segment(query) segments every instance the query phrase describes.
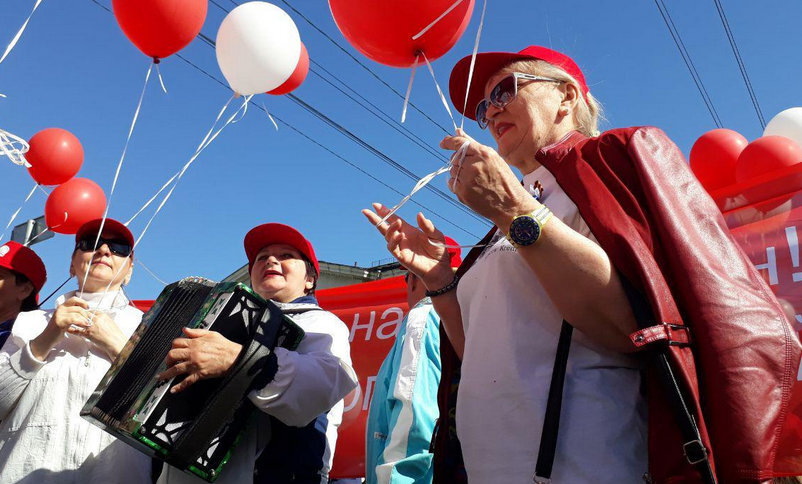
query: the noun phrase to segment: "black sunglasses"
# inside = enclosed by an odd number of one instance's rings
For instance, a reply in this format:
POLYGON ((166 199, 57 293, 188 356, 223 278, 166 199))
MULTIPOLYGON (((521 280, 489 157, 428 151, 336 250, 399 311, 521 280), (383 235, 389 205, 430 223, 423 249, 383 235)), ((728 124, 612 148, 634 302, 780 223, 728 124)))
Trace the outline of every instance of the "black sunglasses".
MULTIPOLYGON (((111 239, 100 237, 97 241, 97 247, 101 247, 105 243, 112 253, 121 257, 128 257, 132 252, 132 246, 126 241, 111 239)), ((76 245, 76 248, 85 252, 93 251, 95 247, 96 236, 88 236, 79 240, 76 245)))
POLYGON ((490 93, 489 98, 483 99, 476 106, 475 117, 481 129, 485 129, 489 123, 486 115, 489 103, 501 110, 516 98, 518 89, 518 80, 522 79, 530 81, 564 82, 554 78, 539 76, 517 72, 514 72, 499 81, 493 88, 490 93))

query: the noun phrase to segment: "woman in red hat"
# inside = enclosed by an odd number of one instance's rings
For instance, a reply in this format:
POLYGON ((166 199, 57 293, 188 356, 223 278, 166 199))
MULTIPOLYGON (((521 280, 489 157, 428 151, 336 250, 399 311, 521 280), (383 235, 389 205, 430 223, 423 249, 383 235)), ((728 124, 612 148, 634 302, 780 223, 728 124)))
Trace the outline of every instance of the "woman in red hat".
MULTIPOLYGON (((544 47, 530 46, 517 53, 502 52, 478 54, 471 88, 467 87, 471 56, 462 59, 451 72, 450 93, 455 107, 492 134, 497 148, 482 145, 461 131, 442 140, 441 147, 454 152, 448 185, 461 201, 496 225, 454 275, 450 270, 441 232, 420 213, 415 227, 394 216, 378 227, 393 255, 425 282, 449 340, 443 344, 443 382, 452 382, 447 367, 461 368, 455 423, 470 483, 527 482, 536 474, 536 482, 640 482, 647 472, 659 483, 671 477, 693 483, 712 473, 711 447, 700 404, 686 320, 707 344, 740 345, 722 327, 749 327, 761 320, 761 331, 750 332, 756 344, 771 346, 773 355, 800 354, 798 344, 783 326, 780 307, 749 261, 735 246, 717 208, 692 175, 677 147, 657 128, 623 128, 598 134, 599 106, 590 93, 583 74, 571 57, 544 47), (651 425, 647 434, 645 399, 641 392, 641 363, 630 354, 653 343, 657 351, 649 353, 678 375, 690 417, 675 420, 662 387, 649 387, 651 425), (523 175, 523 182, 511 171, 514 167, 523 175)), ((453 455, 436 461, 453 435, 450 409, 455 397, 441 384, 440 430, 436 446, 435 481, 455 483, 455 474, 442 474, 453 455)), ((769 374, 746 372, 738 383, 775 397, 777 410, 789 404, 775 389, 793 384, 793 364, 780 365, 776 379, 747 376, 769 374)), ((726 374, 726 368, 747 366, 733 351, 700 361, 711 374, 726 374)), ((783 412, 774 412, 770 419, 751 421, 775 435, 783 412)), ((376 203, 365 215, 376 225, 389 209, 376 203)), ((712 382, 724 394, 735 380, 712 382)), ((765 463, 753 472, 770 472, 765 463)))
POLYGON ((141 320, 142 312, 130 304, 121 287, 131 278, 133 237, 125 225, 107 218, 98 241, 101 220, 90 221, 77 231, 69 271, 78 283, 78 290, 69 292, 56 299, 56 310, 40 310, 21 313, 7 342, 0 353, 0 482, 62 483, 67 482, 150 482, 150 459, 79 416, 80 410, 141 320))

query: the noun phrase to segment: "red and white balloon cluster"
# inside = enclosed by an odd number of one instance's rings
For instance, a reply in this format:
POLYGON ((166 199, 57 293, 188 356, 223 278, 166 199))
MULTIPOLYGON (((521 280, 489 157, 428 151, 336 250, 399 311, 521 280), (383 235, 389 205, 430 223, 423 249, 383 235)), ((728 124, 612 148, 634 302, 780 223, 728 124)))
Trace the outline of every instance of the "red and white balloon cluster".
POLYGON ((748 184, 769 178, 787 168, 802 163, 802 106, 785 110, 778 114, 769 122, 764 131, 763 136, 749 143, 741 134, 729 129, 715 129, 704 134, 694 144, 690 153, 690 165, 693 172, 707 191, 711 193, 737 185, 748 184))
POLYGON ((79 227, 88 221, 102 216, 106 203, 106 198, 102 189, 92 180, 75 177, 83 164, 84 150, 78 138, 67 130, 56 128, 47 128, 35 134, 29 141, 30 148, 25 156, 30 166, 28 170, 32 178, 40 185, 58 185, 48 196, 45 206, 45 219, 50 231, 66 234, 75 233, 79 227))

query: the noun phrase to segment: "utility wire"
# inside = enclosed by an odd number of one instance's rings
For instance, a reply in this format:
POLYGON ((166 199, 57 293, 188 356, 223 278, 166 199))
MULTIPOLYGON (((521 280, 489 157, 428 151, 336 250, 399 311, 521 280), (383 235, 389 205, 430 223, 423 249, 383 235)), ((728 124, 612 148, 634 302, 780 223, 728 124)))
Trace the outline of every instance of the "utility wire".
MULTIPOLYGON (((377 80, 384 85, 394 93, 401 99, 405 99, 405 95, 395 89, 359 59, 352 54, 333 38, 314 23, 301 12, 295 8, 285 0, 281 0, 285 5, 298 15, 305 21, 339 49, 347 55, 369 73, 377 80)), ((420 109, 410 100, 407 104, 417 111, 433 124, 439 128, 448 135, 453 134, 441 124, 437 122, 420 109)), ((236 4, 233 0, 230 1, 236 4)))
POLYGON ((709 112, 717 128, 722 128, 723 126, 711 99, 690 57, 678 31, 672 20, 667 8, 662 0, 654 0, 657 7, 670 33, 672 38, 680 53, 709 112))
MULTIPOLYGON (((407 168, 347 129, 318 110, 292 94, 285 95, 298 104, 306 110, 342 134, 378 157, 383 161, 408 177, 417 182, 421 178, 407 168)), ((456 200, 449 196, 442 190, 428 184, 425 188, 476 220, 486 224, 486 220, 456 200)), ((213 40, 204 35, 198 35, 209 46, 213 48, 217 45, 213 40)), ((356 101, 352 96, 348 97, 356 101)))
POLYGON ((743 61, 722 6, 720 0, 714 0, 717 10, 731 47, 747 89, 752 103, 762 128, 765 129, 766 123, 756 96, 743 61))
MULTIPOLYGON (((402 165, 326 116, 315 108, 289 93, 288 97, 314 115, 339 131, 344 135, 381 159, 394 168, 413 180, 417 181, 419 177, 402 165)), ((404 194, 375 177, 316 141, 311 137, 271 113, 274 119, 278 120, 307 139, 324 148, 335 156, 386 187, 403 196, 404 194)), ((427 188, 465 213, 487 226, 487 221, 437 188, 428 185, 427 188)), ((230 90, 229 86, 199 66, 177 52, 175 56, 204 74, 225 88, 230 90)), ((412 199, 416 204, 451 225, 471 236, 477 238, 478 236, 442 217, 432 210, 412 199)), ((198 35, 209 47, 215 47, 215 41, 202 34, 198 35)), ((110 9, 96 0, 91 1, 111 14, 110 9)), ((265 112, 264 108, 251 100, 250 104, 265 112)))
MULTIPOLYGON (((404 193, 398 190, 332 150, 319 142, 298 128, 274 114, 270 113, 273 118, 294 131, 306 139, 330 153, 336 157, 399 195, 404 196, 404 193)), ((443 217, 433 210, 415 200, 410 200, 414 203, 434 216, 474 238, 479 238, 479 236, 471 232, 443 217)), ((202 73, 226 89, 230 89, 228 85, 207 71, 180 54, 176 52, 175 56, 202 73)), ((253 101, 249 103, 267 114, 267 111, 261 106, 253 101)), ((480 219, 487 225, 487 223, 484 219, 480 219)), ((463 209, 466 207, 460 205, 463 209)))

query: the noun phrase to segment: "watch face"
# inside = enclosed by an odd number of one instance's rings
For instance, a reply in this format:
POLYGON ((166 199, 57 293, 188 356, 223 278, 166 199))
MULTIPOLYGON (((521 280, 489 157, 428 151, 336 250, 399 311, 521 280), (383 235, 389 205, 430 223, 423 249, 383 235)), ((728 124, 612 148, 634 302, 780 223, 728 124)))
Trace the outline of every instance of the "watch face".
POLYGON ((524 246, 533 244, 540 237, 541 227, 532 216, 522 216, 514 219, 510 227, 510 231, 509 235, 513 242, 519 245, 524 246))

